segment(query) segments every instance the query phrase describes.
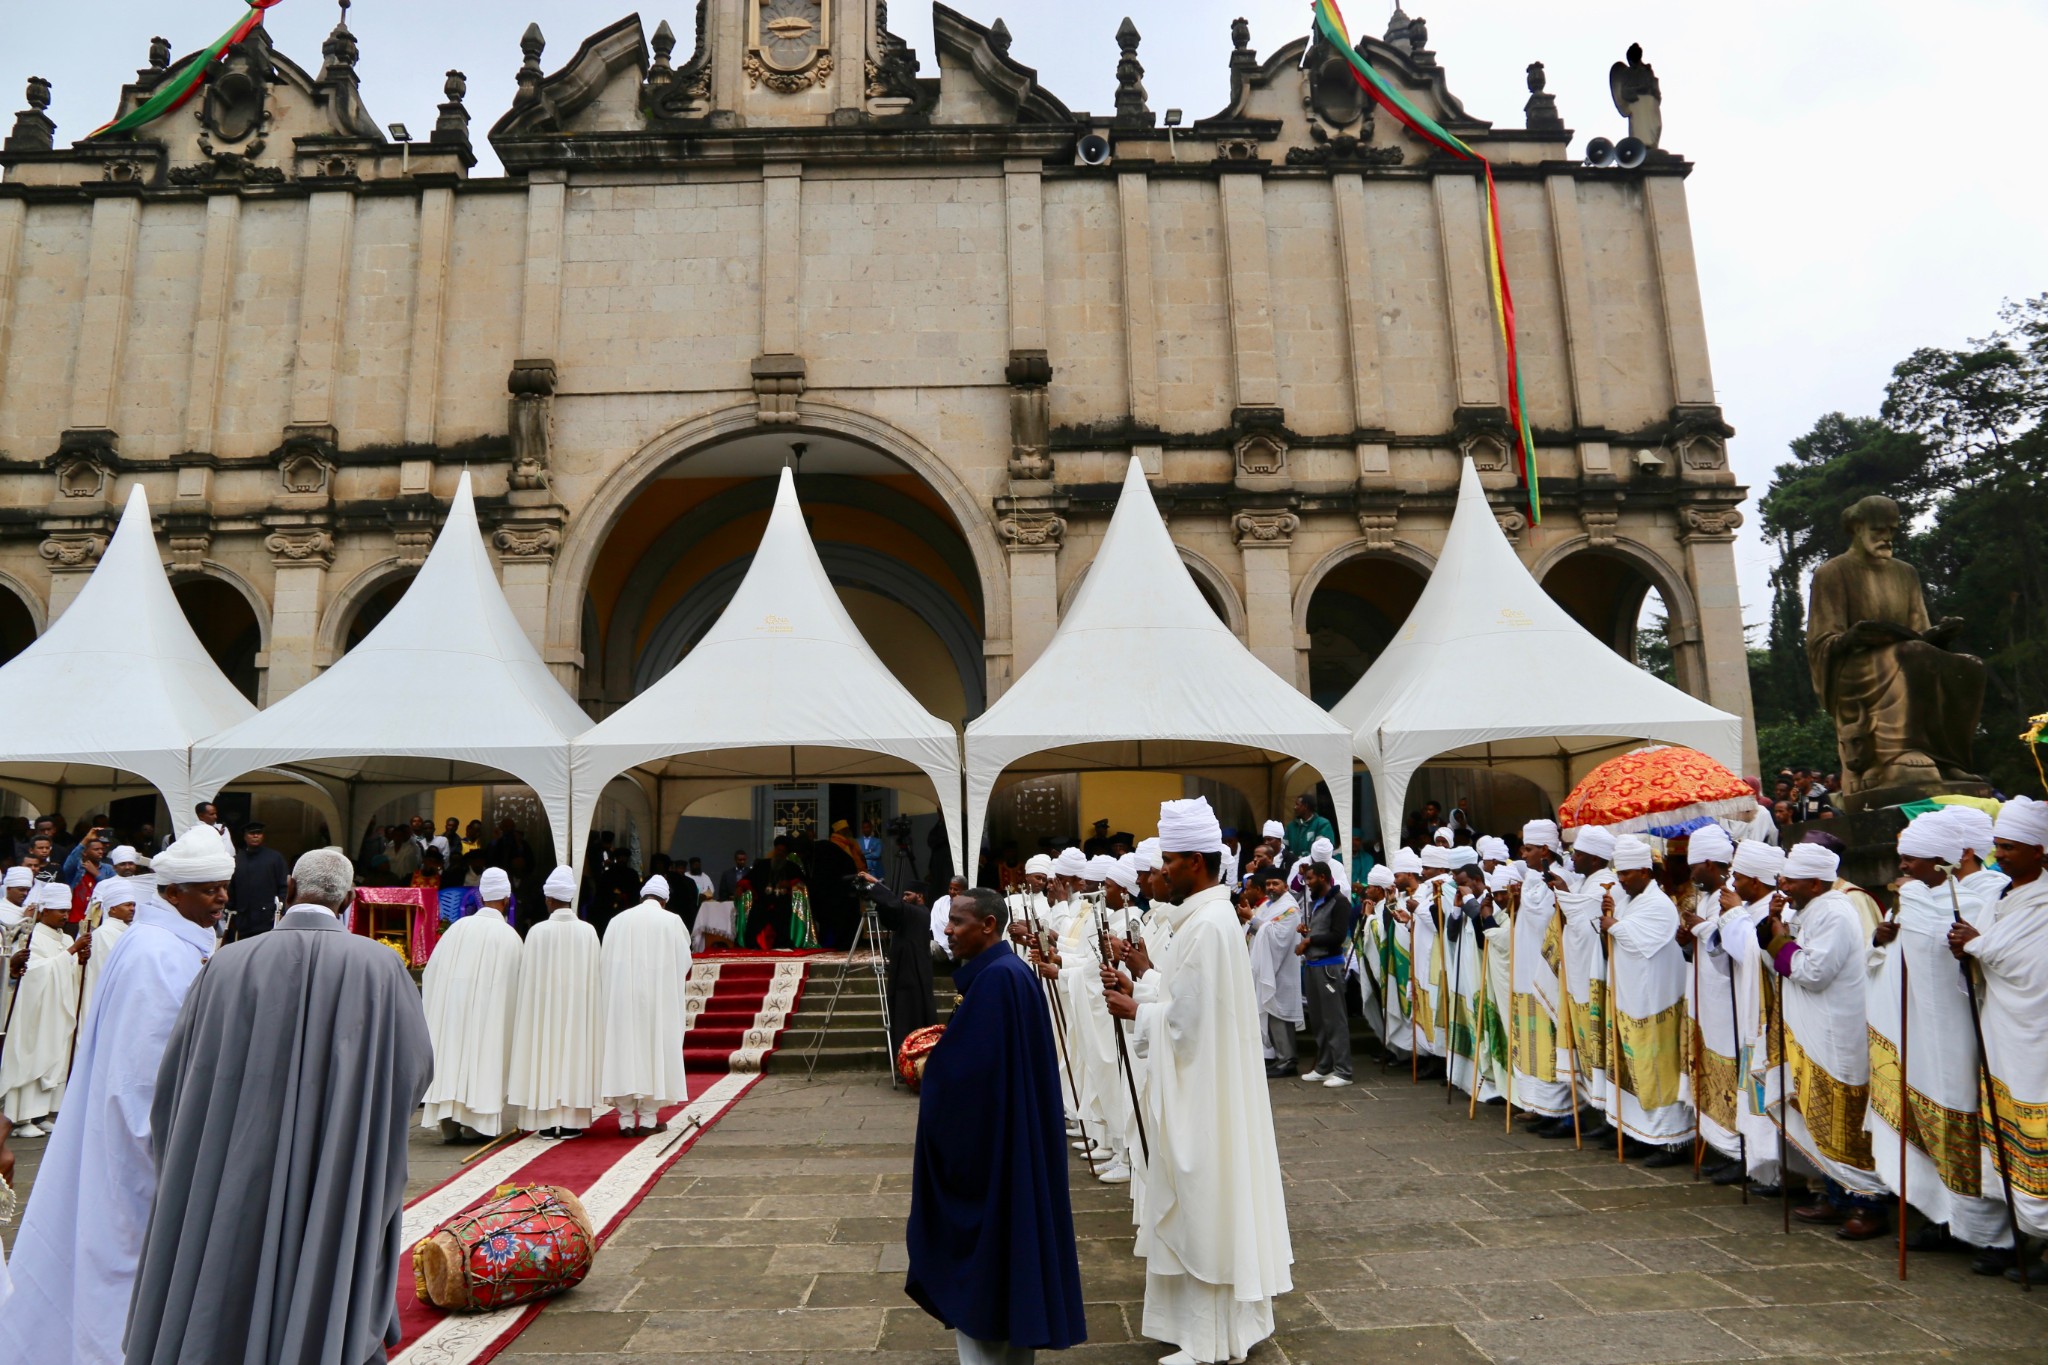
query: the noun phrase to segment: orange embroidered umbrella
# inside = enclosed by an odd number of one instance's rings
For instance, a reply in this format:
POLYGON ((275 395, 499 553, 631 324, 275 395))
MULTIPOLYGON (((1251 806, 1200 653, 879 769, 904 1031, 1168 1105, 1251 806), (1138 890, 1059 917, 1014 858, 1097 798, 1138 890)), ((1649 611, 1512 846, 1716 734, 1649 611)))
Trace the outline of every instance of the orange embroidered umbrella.
POLYGON ((1748 815, 1757 800, 1749 784, 1717 762, 1696 750, 1678 746, 1653 746, 1633 751, 1599 765, 1576 786, 1558 811, 1561 828, 1604 826, 1618 833, 1697 825, 1715 817, 1748 815))

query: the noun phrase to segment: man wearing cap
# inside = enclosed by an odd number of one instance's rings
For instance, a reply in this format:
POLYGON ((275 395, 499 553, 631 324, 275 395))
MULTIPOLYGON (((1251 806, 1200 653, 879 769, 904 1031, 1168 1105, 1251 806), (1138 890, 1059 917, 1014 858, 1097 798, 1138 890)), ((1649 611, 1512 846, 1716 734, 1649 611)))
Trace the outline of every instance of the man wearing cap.
MULTIPOLYGON (((186 996, 215 947, 214 921, 226 901, 233 862, 213 832, 197 827, 157 857, 158 895, 126 895, 137 903, 117 961, 106 950, 105 928, 86 966, 107 988, 87 1011, 69 1081, 70 1103, 45 1152, 15 1240, 16 1297, 0 1317, 0 1357, 12 1361, 119 1361, 129 1299, 157 1181, 150 1146, 150 1112, 164 1051, 186 996)), ((120 885, 102 882, 102 904, 113 903, 107 928, 119 923, 120 885)))
MULTIPOLYGON (((899 1052, 910 1033, 938 1023, 934 989, 934 921, 920 893, 907 891, 899 895, 871 871, 861 875, 881 927, 888 931, 885 980, 889 1007, 888 1021, 892 1053, 899 1052)), ((967 889, 966 879, 955 875, 948 884, 956 894, 967 889)), ((942 922, 935 931, 943 933, 942 922)))
POLYGON ((1562 935, 1563 980, 1571 999, 1569 1010, 1572 1036, 1567 1042, 1576 1071, 1581 1106, 1593 1110, 1594 1124, 1603 1122, 1609 1103, 1610 1058, 1609 997, 1606 949, 1601 929, 1607 899, 1620 882, 1610 863, 1616 847, 1616 836, 1601 826, 1580 827, 1573 844, 1569 872, 1552 885, 1566 923, 1562 935))
POLYGON ((1140 1006, 1123 977, 1109 999, 1117 1017, 1135 1021, 1134 1044, 1152 1063, 1146 1122, 1151 1151, 1135 1249, 1147 1262, 1143 1333, 1179 1347, 1162 1365, 1240 1360, 1273 1330, 1273 1299, 1291 1289, 1292 1254, 1268 1093, 1258 1048, 1254 998, 1242 935, 1227 889, 1219 884, 1221 829, 1205 798, 1163 803, 1160 836, 1167 878, 1177 903, 1169 913, 1175 936, 1157 971, 1157 997, 1140 1006))
POLYGON ((15 952, 8 965, 17 987, 4 1056, 0 1056, 0 1113, 24 1139, 44 1135, 63 1101, 83 967, 64 928, 72 907, 71 890, 58 881, 38 884, 30 907, 34 923, 25 945, 15 952))
POLYGON ((601 1092, 604 1102, 618 1109, 621 1136, 640 1137, 667 1129, 658 1112, 689 1098, 684 1061, 687 983, 691 964, 690 933, 679 917, 668 910, 670 888, 665 878, 656 874, 643 885, 641 903, 614 916, 604 937, 601 950, 604 1020, 601 1092))
POLYGON ((1098 927, 1101 922, 1095 896, 1087 890, 1105 880, 1115 861, 1106 857, 1080 859, 1078 850, 1068 849, 1056 864, 1084 891, 1076 892, 1073 912, 1059 934, 1054 959, 1041 965, 1041 972, 1058 985, 1065 1011, 1067 1057, 1074 1071, 1080 1107, 1079 1117, 1096 1149, 1089 1154, 1096 1177, 1108 1184, 1130 1181, 1129 1160, 1121 1145, 1122 1135, 1131 1128, 1129 1100, 1120 1077, 1113 1023, 1104 1003, 1098 927))
POLYGON ((1824 1177, 1823 1198, 1794 1212, 1804 1222, 1840 1225, 1839 1236, 1857 1241, 1885 1234, 1884 1184, 1877 1174, 1864 1119, 1869 1097, 1870 1053, 1865 996, 1866 935, 1858 912, 1835 887, 1840 864, 1831 850, 1805 841, 1789 852, 1769 917, 1757 928, 1767 967, 1779 980, 1786 1094, 1776 1100, 1790 1157, 1824 1177))
POLYGON ((1577 1128, 1571 1101, 1572 1085, 1564 1066, 1571 1050, 1560 1028, 1562 1010, 1557 969, 1563 953, 1563 921, 1558 912, 1556 870, 1564 849, 1556 822, 1538 819, 1526 822, 1521 834, 1524 870, 1510 930, 1514 947, 1510 1036, 1512 1056, 1513 1104, 1542 1119, 1532 1131, 1545 1138, 1572 1137, 1577 1128))
POLYGON ((1637 1144, 1647 1167, 1679 1165, 1678 1144, 1691 1142, 1697 1130, 1693 1107, 1684 1097, 1687 1020, 1684 1005, 1690 972, 1676 938, 1680 928, 1679 912, 1655 877, 1654 856, 1647 842, 1631 833, 1616 838, 1612 862, 1618 885, 1603 895, 1600 929, 1609 941, 1609 1001, 1615 1045, 1607 1108, 1608 1122, 1637 1144))
POLYGON ((435 1057, 434 1075, 425 1096, 421 1127, 439 1129, 445 1142, 477 1142, 504 1132, 506 1086, 519 993, 522 941, 508 920, 514 893, 506 871, 488 867, 479 882, 480 908, 456 922, 442 934, 423 974, 423 1004, 435 1057))
POLYGON ((2001 1272, 2013 1263, 2006 1209, 1995 1184, 1986 1188, 1981 1155, 1985 1138, 1979 1118, 1979 1055, 1966 993, 1958 989, 1947 939, 1959 917, 1981 932, 1992 923, 1993 909, 1974 895, 1963 896, 1948 869, 1962 856, 1958 834, 1936 813, 1915 818, 1899 835, 1898 911, 1873 936, 1878 967, 1868 978, 1866 1006, 1873 1061, 1866 1127, 1878 1176, 1934 1225, 1921 1237, 1924 1249, 1939 1249, 1949 1238, 1978 1249, 1987 1274, 2001 1272), (1906 1124, 1901 1103, 1910 1105, 1915 1121, 1906 1124))
POLYGON ((1111 840, 1109 836, 1110 822, 1106 817, 1093 822, 1091 835, 1081 845, 1080 851, 1084 857, 1090 858, 1109 855, 1111 851, 1111 840))
POLYGON ((1385 907, 1394 890, 1395 883, 1392 865, 1376 862, 1368 872, 1360 895, 1359 914, 1354 930, 1351 956, 1347 964, 1349 973, 1359 979, 1363 1011, 1378 1033, 1385 1027, 1379 979, 1382 967, 1384 923, 1388 922, 1385 907))
POLYGON ((523 943, 507 1098, 520 1128, 550 1139, 578 1138, 590 1125, 602 1098, 600 1067, 605 1028, 600 947, 596 929, 579 919, 575 906, 576 877, 565 865, 549 876, 542 891, 550 916, 530 930, 523 943))
POLYGON ((284 859, 276 849, 266 846, 266 825, 253 821, 243 828, 243 847, 236 855, 236 869, 230 885, 229 904, 236 936, 245 939, 267 931, 281 912, 288 873, 284 859))
POLYGON ((1317 811, 1313 794, 1305 791, 1297 796, 1293 808, 1293 817, 1285 828, 1285 853, 1290 866, 1309 855, 1317 839, 1328 840, 1334 850, 1336 832, 1331 822, 1317 811))
MULTIPOLYGON (((2048 1078, 2048 1048, 2041 1045, 2042 1020, 2048 1018, 2048 878, 2043 875, 2044 857, 2048 857, 2048 804, 2018 796, 2004 805, 1994 826, 1996 857, 2010 883, 1992 905, 1992 923, 1983 930, 1967 922, 1951 926, 1948 942, 1954 956, 1977 971, 1986 1065, 2005 1138, 2004 1146, 2012 1177, 2012 1194, 2022 1234, 2031 1238, 2048 1237, 2048 1078)), ((1992 1184, 1993 1153, 1986 1150, 1986 1187, 2003 1192, 2002 1184, 1992 1184)), ((2034 1278, 2042 1275, 2038 1261, 2030 1269, 2034 1278)))
POLYGON ((4 875, 4 895, 0 895, 0 1021, 4 1021, 15 985, 11 971, 4 965, 26 941, 35 923, 34 912, 26 907, 36 888, 35 871, 25 865, 7 868, 4 875))
POLYGON ((1737 1175, 1741 1172, 1738 1097, 1740 1047, 1733 980, 1728 957, 1709 947, 1724 912, 1723 899, 1730 901, 1726 913, 1739 914, 1743 903, 1727 886, 1735 845, 1718 823, 1693 831, 1687 848, 1688 880, 1697 893, 1690 915, 1682 911, 1678 942, 1693 965, 1686 982, 1687 1011, 1699 1045, 1685 1080, 1686 1094, 1696 1110, 1700 1136, 1721 1158, 1703 1175, 1737 1175))

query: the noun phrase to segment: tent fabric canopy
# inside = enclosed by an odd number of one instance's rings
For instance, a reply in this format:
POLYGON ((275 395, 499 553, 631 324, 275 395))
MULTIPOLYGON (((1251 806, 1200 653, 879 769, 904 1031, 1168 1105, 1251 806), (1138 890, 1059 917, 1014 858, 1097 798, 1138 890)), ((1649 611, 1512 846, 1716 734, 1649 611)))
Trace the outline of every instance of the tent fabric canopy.
POLYGON ((1253 655, 1211 609, 1187 571, 1158 512, 1138 459, 1131 460, 1109 529, 1074 600, 1042 655, 986 713, 968 726, 966 742, 968 849, 978 854, 989 798, 1005 773, 1153 768, 1205 775, 1256 767, 1272 800, 1295 770, 1304 766, 1330 786, 1340 831, 1350 829, 1352 753, 1349 731, 1253 655))
POLYGON ((476 517, 470 476, 465 470, 441 533, 416 577, 388 615, 357 645, 314 680, 253 717, 200 741, 192 751, 193 786, 209 797, 252 770, 285 767, 334 784, 423 787, 491 780, 502 772, 531 787, 545 810, 561 857, 573 853, 568 741, 589 727, 590 720, 548 669, 506 601, 476 517))
POLYGON ((257 710, 225 677, 192 630, 172 590, 158 553, 144 488, 133 486, 116 531, 99 563, 68 609, 43 634, 0 670, 0 713, 12 718, 0 747, 0 764, 9 776, 52 791, 67 787, 123 787, 122 774, 133 774, 161 792, 179 831, 193 823, 194 786, 190 780, 189 751, 195 740, 245 720, 257 710))
POLYGON ((1576 780, 1605 760, 1649 740, 1688 746, 1739 772, 1742 754, 1742 722, 1635 667, 1584 629, 1537 584, 1499 527, 1471 462, 1464 463, 1457 505, 1438 563, 1396 638, 1331 713, 1354 732, 1356 752, 1373 777, 1387 847, 1400 839, 1405 796, 1416 771, 1427 762, 1502 769, 1527 777, 1560 801, 1576 780))
POLYGON ((961 848, 958 806, 960 779, 959 736, 952 725, 931 715, 889 671, 862 636, 833 587, 806 527, 791 471, 783 469, 763 538, 731 602, 699 643, 652 687, 581 736, 572 747, 576 789, 594 799, 578 803, 578 840, 586 836, 597 793, 622 773, 645 765, 659 778, 701 780, 710 789, 747 783, 837 782, 933 788, 953 849, 961 848))

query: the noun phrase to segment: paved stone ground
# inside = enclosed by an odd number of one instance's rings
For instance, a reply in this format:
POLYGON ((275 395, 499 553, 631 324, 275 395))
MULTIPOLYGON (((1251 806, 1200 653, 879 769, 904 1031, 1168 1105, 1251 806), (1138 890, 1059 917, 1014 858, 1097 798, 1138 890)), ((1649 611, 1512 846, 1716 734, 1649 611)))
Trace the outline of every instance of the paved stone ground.
MULTIPOLYGON (((1609 1154, 1502 1132, 1498 1108, 1468 1123, 1463 1102, 1365 1066, 1357 1088, 1336 1093, 1286 1080, 1273 1085, 1294 1238, 1296 1291, 1279 1302, 1280 1334, 1253 1354, 1254 1365, 1670 1365, 1703 1361, 1852 1362, 1856 1365, 2040 1365, 2048 1360, 2048 1293, 1972 1276, 1960 1256, 1915 1257, 1909 1282, 1896 1281, 1889 1242, 1851 1246, 1820 1230, 1781 1234, 1778 1209, 1675 1173, 1618 1166, 1609 1154)), ((953 1359, 946 1335, 901 1296, 902 1242, 915 1102, 877 1077, 768 1077, 677 1164, 603 1251, 590 1279, 549 1307, 506 1357, 565 1365, 655 1359, 698 1365, 940 1365, 953 1359)), ((1074 1192, 1091 1342, 1067 1356, 1086 1365, 1141 1365, 1166 1353, 1139 1338, 1143 1269, 1132 1257, 1126 1196, 1088 1180, 1077 1161, 1074 1192)), ((424 1137, 412 1146, 415 1188, 437 1181, 461 1154, 424 1137)), ((23 1150, 24 1186, 40 1145, 23 1150)))

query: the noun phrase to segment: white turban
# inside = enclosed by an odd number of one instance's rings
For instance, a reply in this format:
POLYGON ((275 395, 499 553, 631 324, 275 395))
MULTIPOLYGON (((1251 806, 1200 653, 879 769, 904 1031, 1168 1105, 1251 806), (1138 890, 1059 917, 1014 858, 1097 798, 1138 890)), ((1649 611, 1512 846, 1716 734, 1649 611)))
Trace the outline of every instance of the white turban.
POLYGON ((1054 861, 1053 870, 1056 875, 1064 877, 1079 878, 1085 874, 1088 861, 1078 848, 1071 847, 1062 851, 1054 861))
POLYGON ((1736 849, 1731 864, 1731 871, 1736 874, 1747 876, 1768 884, 1775 884, 1782 872, 1786 860, 1782 849, 1759 840, 1744 839, 1736 849))
POLYGON ((1616 871, 1650 869, 1654 862, 1652 851, 1648 843, 1632 834, 1625 834, 1614 839, 1611 862, 1616 871))
POLYGON ((1690 838, 1688 852, 1688 864, 1695 865, 1708 862, 1722 864, 1727 864, 1733 856, 1734 846, 1727 833, 1718 825, 1710 824, 1693 831, 1690 838))
POLYGON ((1433 832, 1432 842, 1448 847, 1455 842, 1455 836, 1453 830, 1448 827, 1439 827, 1433 832))
POLYGON ((154 859, 153 868, 160 886, 183 885, 201 885, 229 881, 234 874, 235 864, 215 826, 196 824, 154 859))
POLYGON ((669 884, 665 877, 658 874, 650 877, 643 885, 640 893, 643 897, 657 899, 666 903, 672 896, 669 884))
POLYGON ((576 876, 572 868, 565 865, 557 867, 548 877, 543 886, 543 894, 548 899, 566 904, 574 901, 577 888, 576 876))
POLYGON ((1138 866, 1143 870, 1157 870, 1163 867, 1163 856, 1159 839, 1154 836, 1140 841, 1134 853, 1138 866))
POLYGON ((1934 814, 1953 829, 1963 850, 1976 854, 1981 859, 1990 857, 1993 853, 1994 825, 1991 816, 1980 808, 1961 804, 1944 806, 1934 814))
POLYGON ((1501 867, 1486 875, 1486 885, 1490 892, 1501 892, 1509 890, 1518 884, 1518 880, 1508 868, 1501 867))
POLYGON ((1929 813, 1914 819, 1898 836, 1898 851, 1902 857, 1926 858, 1949 864, 1959 862, 1962 851, 1961 839, 1956 827, 1936 813, 1929 813))
POLYGON ((1465 846, 1457 846, 1447 851, 1446 858, 1451 869, 1460 869, 1477 866, 1482 861, 1476 848, 1465 846))
POLYGON ((1367 875, 1367 885, 1391 889, 1394 885, 1394 869, 1386 863, 1379 863, 1372 867, 1367 875))
POLYGON ((1055 872, 1053 859, 1048 854, 1041 853, 1030 856, 1025 865, 1026 875, 1040 875, 1050 877, 1055 872))
POLYGON ((2019 795, 2007 801, 2002 808, 1994 826, 1995 836, 1999 839, 2048 849, 2048 804, 2019 795))
POLYGON ((1524 845, 1536 845, 1546 847, 1561 854, 1563 850, 1563 846, 1558 826, 1554 821, 1546 819, 1538 819, 1527 822, 1523 828, 1522 837, 1524 845))
POLYGON ((140 861, 137 851, 133 846, 123 845, 115 848, 109 856, 108 862, 116 866, 126 863, 136 863, 140 861))
POLYGON ((1119 859, 1111 860, 1111 866, 1105 870, 1107 879, 1114 881, 1127 892, 1136 892, 1140 875, 1136 854, 1125 854, 1119 859))
POLYGON ((93 897, 104 908, 135 904, 139 898, 133 883, 126 878, 110 877, 98 881, 95 885, 93 897))
POLYGON ((1420 856, 1420 868, 1432 871, 1446 871, 1451 867, 1449 852, 1445 847, 1432 843, 1424 848, 1420 856))
POLYGON ((1108 881, 1117 864, 1117 860, 1107 855, 1097 855, 1087 860, 1086 869, 1081 875, 1085 881, 1098 884, 1108 881))
POLYGON ((1787 854, 1781 877, 1789 880, 1816 879, 1832 884, 1836 880, 1839 869, 1839 857, 1830 850, 1815 843, 1798 843, 1787 854))
POLYGON ((1406 848, 1399 848, 1393 854, 1389 864, 1393 873, 1398 874, 1422 875, 1426 869, 1425 862, 1414 852, 1406 848))
POLYGON ((1261 838, 1276 838, 1285 839, 1285 828, 1281 821, 1270 819, 1264 822, 1261 832, 1261 838))
POLYGON ((68 910, 72 907, 73 899, 71 888, 61 882, 44 883, 34 897, 38 909, 43 911, 56 910, 68 910))
POLYGON ((1311 863, 1328 861, 1334 854, 1335 848, 1331 840, 1324 838, 1317 838, 1311 845, 1309 856, 1311 863))
POLYGON ((1581 853, 1606 861, 1612 861, 1617 843, 1616 837, 1606 828, 1601 826, 1587 826, 1578 830, 1573 847, 1575 853, 1581 853))
POLYGON ((481 900, 487 903, 510 900, 512 896, 512 886, 509 876, 502 868, 486 868, 479 878, 478 893, 481 900))
POLYGON ((4 875, 4 885, 5 889, 32 887, 35 879, 33 871, 25 865, 7 868, 4 875))
POLYGON ((1504 840, 1494 836, 1482 836, 1476 843, 1478 854, 1482 861, 1508 862, 1510 858, 1509 850, 1504 840))
POLYGON ((1222 847, 1220 823, 1205 797, 1197 797, 1189 799, 1162 802, 1159 819, 1159 835, 1162 851, 1205 854, 1220 851, 1222 847))

